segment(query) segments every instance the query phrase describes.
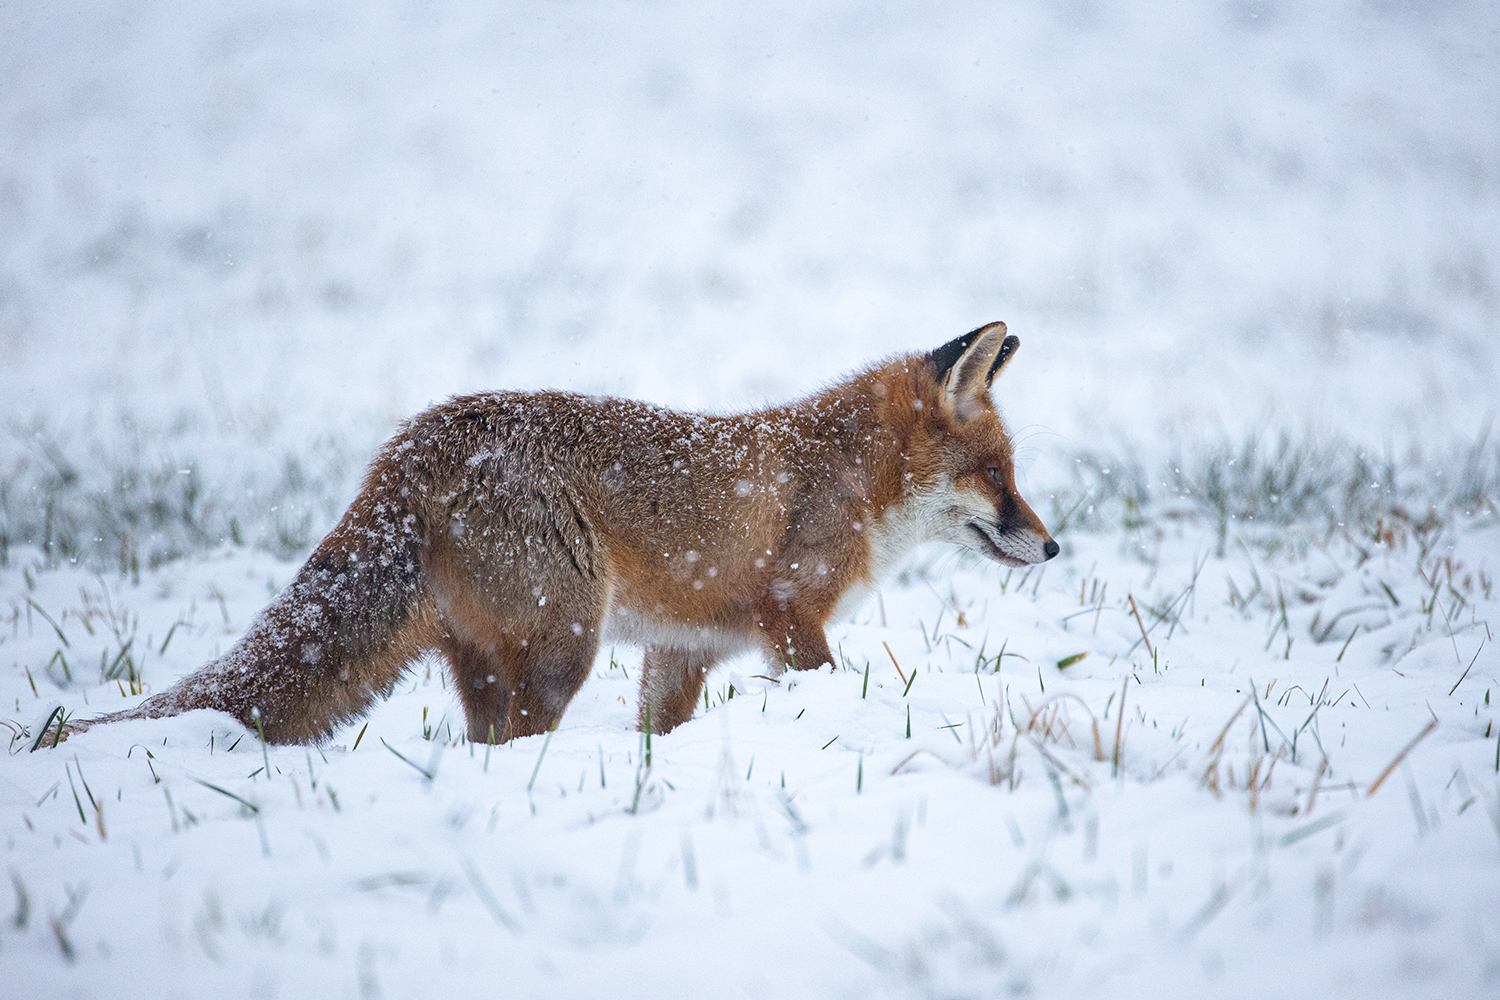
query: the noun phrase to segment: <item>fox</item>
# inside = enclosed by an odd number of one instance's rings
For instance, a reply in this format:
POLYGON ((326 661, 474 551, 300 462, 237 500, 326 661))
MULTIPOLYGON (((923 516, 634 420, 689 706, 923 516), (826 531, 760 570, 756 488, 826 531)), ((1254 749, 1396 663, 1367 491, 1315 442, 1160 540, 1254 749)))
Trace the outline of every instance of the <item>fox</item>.
POLYGON ((643 647, 638 723, 643 730, 667 733, 692 718, 709 671, 728 657, 759 648, 774 673, 833 664, 825 628, 848 617, 917 544, 953 542, 1003 566, 1018 567, 1053 559, 1060 547, 1016 489, 1012 441, 991 399, 992 382, 1012 361, 1020 344, 1003 322, 992 322, 929 351, 891 357, 797 402, 729 416, 686 413, 638 401, 553 391, 459 395, 410 418, 377 453, 350 508, 230 651, 130 710, 59 724, 60 736, 119 720, 158 718, 204 708, 227 713, 272 744, 322 743, 389 693, 417 656, 434 651, 446 659, 473 743, 498 743, 551 730, 588 677, 602 641, 643 647))

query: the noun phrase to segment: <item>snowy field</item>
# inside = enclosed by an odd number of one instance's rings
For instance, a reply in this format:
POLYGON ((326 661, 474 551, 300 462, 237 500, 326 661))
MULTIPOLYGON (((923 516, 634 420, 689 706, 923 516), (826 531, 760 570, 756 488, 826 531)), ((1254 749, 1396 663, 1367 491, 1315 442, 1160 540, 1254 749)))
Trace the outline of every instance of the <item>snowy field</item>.
POLYGON ((1500 13, 1486 3, 1396 4, 931 4, 909 11, 850 3, 381 3, 243 7, 102 3, 0 7, 0 718, 12 737, 0 770, 0 997, 410 996, 471 990, 560 997, 1500 996, 1500 450, 1500 13), (365 461, 401 418, 459 391, 556 386, 723 412, 793 398, 891 352, 927 349, 996 318, 1024 345, 995 390, 1017 440, 1021 488, 1064 547, 1044 570, 1000 570, 943 547, 922 550, 852 621, 829 630, 840 667, 773 678, 749 657, 719 669, 694 720, 648 745, 635 726, 638 650, 607 648, 556 732, 491 749, 469 745, 440 660, 421 660, 387 702, 322 748, 263 748, 255 733, 212 713, 105 727, 29 753, 53 705, 82 716, 131 704, 228 648, 350 501, 365 461))

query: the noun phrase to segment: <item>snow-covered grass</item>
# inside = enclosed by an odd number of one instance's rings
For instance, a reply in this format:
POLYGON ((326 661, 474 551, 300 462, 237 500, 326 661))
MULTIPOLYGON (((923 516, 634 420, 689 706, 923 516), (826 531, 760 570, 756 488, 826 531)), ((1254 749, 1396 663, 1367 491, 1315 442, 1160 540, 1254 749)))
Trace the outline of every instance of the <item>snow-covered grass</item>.
MULTIPOLYGON (((197 428, 145 429, 133 424, 100 438, 59 441, 44 424, 11 429, 17 455, 0 488, 0 566, 13 545, 39 547, 48 566, 73 561, 126 574, 226 544, 248 544, 289 559, 305 551, 332 526, 357 488, 365 459, 345 441, 326 434, 303 451, 253 450, 230 476, 192 452, 203 444, 197 428)), ((1177 446, 1155 464, 1134 454, 1094 449, 1053 454, 1047 476, 1033 477, 1034 494, 1052 532, 1133 530, 1165 520, 1204 518, 1216 525, 1221 556, 1232 524, 1278 526, 1308 525, 1375 532, 1388 523, 1408 522, 1428 533, 1454 515, 1495 514, 1500 490, 1500 446, 1486 431, 1474 440, 1427 449, 1412 445, 1399 457, 1335 437, 1293 439, 1286 431, 1270 442, 1250 435, 1237 442, 1204 440, 1177 446)))
POLYGON ((0 7, 0 720, 16 735, 0 763, 0 996, 401 996, 464 991, 572 996, 1479 996, 1500 991, 1500 655, 1496 651, 1500 454, 1491 436, 1500 368, 1500 21, 1489 3, 936 3, 888 9, 849 0, 750 5, 727 1, 193 5, 101 1, 0 7), (945 549, 925 550, 832 638, 840 667, 773 678, 752 658, 722 667, 695 719, 649 745, 635 727, 638 650, 607 650, 555 733, 488 750, 465 743, 442 663, 425 659, 370 716, 320 749, 262 747, 257 735, 213 713, 104 727, 32 753, 53 705, 81 715, 129 704, 227 649, 349 501, 371 451, 404 416, 460 391, 547 386, 723 411, 794 397, 889 352, 927 349, 993 318, 1006 320, 1025 348, 995 388, 1017 438, 1021 488, 1064 545, 1045 570, 1002 572, 945 549))
POLYGON ((556 732, 492 749, 466 744, 440 662, 422 661, 387 703, 322 749, 263 747, 254 733, 211 713, 105 727, 49 750, 40 715, 59 697, 76 712, 126 705, 134 679, 156 689, 225 647, 294 567, 248 549, 226 548, 125 577, 46 567, 36 549, 18 550, 3 575, 6 714, 32 722, 6 761, 3 818, 15 906, 0 941, 17 995, 192 995, 208 989, 263 995, 409 995, 439 985, 581 995, 634 994, 958 996, 1127 994, 1480 995, 1500 975, 1496 680, 1481 656, 1500 620, 1500 526, 1490 517, 1374 536, 1284 529, 1252 537, 1236 529, 1219 557, 1213 525, 1181 521, 1136 537, 1071 533, 1060 560, 1032 571, 1000 571, 930 549, 833 638, 841 667, 769 679, 755 660, 738 660, 710 678, 707 706, 677 732, 648 741, 634 729, 637 655, 608 649, 556 732))
POLYGON ((1238 442, 1208 439, 1177 446, 1154 467, 1136 456, 1093 450, 1072 454, 1067 484, 1050 492, 1052 531, 1138 529, 1166 520, 1201 519, 1215 525, 1218 555, 1223 555, 1232 526, 1306 529, 1379 534, 1406 526, 1425 536, 1437 533, 1451 518, 1500 513, 1500 442, 1492 442, 1487 431, 1475 439, 1436 449, 1413 446, 1398 458, 1388 446, 1382 453, 1336 437, 1293 437, 1285 431, 1269 442, 1252 434, 1238 442))
POLYGON ((11 429, 14 457, 0 486, 0 563, 7 561, 13 544, 38 547, 49 564, 79 561, 125 574, 226 544, 248 544, 288 559, 302 554, 331 527, 354 492, 369 453, 358 455, 341 439, 324 434, 300 450, 250 449, 239 454, 231 472, 211 452, 205 461, 200 427, 143 427, 133 422, 100 434, 59 440, 44 423, 11 429))

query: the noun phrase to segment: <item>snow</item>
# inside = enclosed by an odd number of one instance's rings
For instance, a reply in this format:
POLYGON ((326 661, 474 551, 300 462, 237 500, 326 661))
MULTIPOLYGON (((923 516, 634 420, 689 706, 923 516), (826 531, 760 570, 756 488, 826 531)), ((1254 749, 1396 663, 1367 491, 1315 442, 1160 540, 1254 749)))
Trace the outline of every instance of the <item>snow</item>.
POLYGON ((321 749, 272 747, 215 713, 119 724, 26 753, 53 705, 85 715, 133 704, 132 670, 155 692, 229 648, 350 500, 363 464, 403 417, 459 392, 550 387, 722 412, 791 399, 891 352, 929 349, 995 318, 1023 341, 995 389, 1018 440, 1021 491, 1045 518, 1080 449, 1158 459, 1281 432, 1428 460, 1464 453, 1494 417, 1500 275, 1500 14, 1484 3, 1020 5, 931 4, 910 11, 851 3, 377 3, 237 9, 106 3, 5 7, 0 20, 0 470, 0 720, 31 731, 0 763, 0 834, 13 896, 0 931, 0 996, 394 996, 464 990, 611 996, 1483 996, 1500 990, 1497 612, 1500 538, 1492 513, 1352 526, 1218 525, 1171 508, 1060 533, 1062 556, 1029 575, 924 548, 829 638, 841 666, 769 680, 755 658, 738 658, 709 677, 710 706, 647 750, 635 726, 640 651, 606 648, 555 734, 473 748, 439 660, 421 660, 388 700, 321 749), (41 551, 50 490, 58 525, 139 534, 140 553, 41 551), (188 524, 149 521, 181 506, 188 524))
MULTIPOLYGON (((557 731, 489 750, 457 742, 463 720, 437 662, 426 662, 362 723, 322 750, 260 746, 256 736, 212 712, 104 727, 49 750, 9 756, 3 786, 7 853, 32 902, 31 922, 0 937, 18 995, 187 995, 228 984, 257 993, 409 994, 437 983, 583 994, 721 992, 727 995, 953 995, 1183 992, 1249 995, 1279 988, 1309 995, 1478 995, 1494 986, 1497 899, 1494 682, 1486 630, 1500 596, 1476 586, 1466 615, 1445 603, 1428 627, 1412 550, 1310 549, 1298 557, 1205 556, 1206 540, 1189 531, 1165 540, 1155 569, 1109 538, 1083 536, 1044 575, 936 558, 830 634, 843 668, 766 680, 758 661, 742 658, 709 678, 711 709, 645 749, 634 727, 637 657, 608 649, 557 731), (1181 598, 1182 622, 1154 626, 1149 657, 1128 605, 1078 600, 1102 582, 1146 605, 1181 598), (1292 655, 1272 631, 1280 606, 1268 593, 1237 611, 1227 594, 1249 591, 1252 570, 1287 596, 1292 655), (76 957, 66 963, 45 921, 65 913, 70 893, 86 895, 64 929, 76 957), (1431 717, 1440 722, 1372 797, 1369 786, 1431 717), (1363 606, 1354 640, 1346 617, 1320 645, 1313 616, 1363 606)), ((56 610, 81 589, 89 607, 129 609, 150 678, 178 675, 224 648, 290 567, 231 549, 154 573, 151 587, 61 570, 39 575, 34 592, 10 569, 5 590, 56 610), (166 655, 153 655, 179 619, 166 655)), ((1454 559, 1456 588, 1500 559, 1500 530, 1457 535, 1426 566, 1454 559)), ((45 691, 44 654, 59 642, 39 613, 21 614, 6 640, 45 691)), ((73 615, 62 620, 75 670, 117 649, 102 610, 91 638, 73 615)), ((84 688, 91 709, 122 704, 113 685, 84 688)), ((18 699, 30 692, 15 669, 6 681, 18 699)))

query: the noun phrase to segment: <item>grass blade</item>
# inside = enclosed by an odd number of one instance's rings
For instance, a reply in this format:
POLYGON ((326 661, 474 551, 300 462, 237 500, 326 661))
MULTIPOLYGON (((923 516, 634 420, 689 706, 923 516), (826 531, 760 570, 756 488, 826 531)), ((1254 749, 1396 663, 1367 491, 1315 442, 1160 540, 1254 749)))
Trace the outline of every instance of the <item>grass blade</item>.
POLYGON ((1437 718, 1432 718, 1424 727, 1390 762, 1368 789, 1366 797, 1370 798, 1374 795, 1389 776, 1418 744, 1438 726, 1437 718))
POLYGON ((192 776, 192 780, 220 794, 235 800, 255 814, 260 813, 260 808, 242 797, 219 786, 192 776))
POLYGON ((433 775, 426 769, 415 763, 394 748, 382 738, 380 738, 381 742, 387 749, 401 760, 423 775, 426 780, 433 781, 433 775))

